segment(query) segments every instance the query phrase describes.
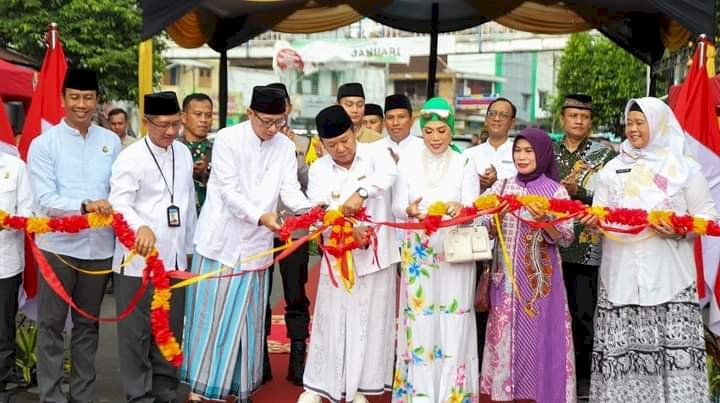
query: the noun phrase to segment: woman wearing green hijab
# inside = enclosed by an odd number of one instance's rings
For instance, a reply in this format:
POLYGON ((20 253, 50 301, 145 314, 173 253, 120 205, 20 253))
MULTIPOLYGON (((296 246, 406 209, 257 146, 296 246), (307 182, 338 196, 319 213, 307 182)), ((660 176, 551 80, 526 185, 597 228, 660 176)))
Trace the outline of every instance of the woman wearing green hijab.
MULTIPOLYGON (((397 340, 397 359, 393 390, 393 402, 407 402, 420 398, 426 402, 471 401, 479 400, 479 370, 474 305, 475 263, 447 263, 444 258, 443 238, 448 229, 441 229, 429 237, 422 231, 406 231, 402 247, 402 271, 399 326, 397 340)), ((437 201, 445 202, 447 207, 446 218, 456 216, 464 205, 470 205, 478 197, 479 189, 474 164, 461 154, 452 150, 450 144, 454 130, 454 113, 449 103, 441 98, 431 98, 424 105, 419 118, 425 146, 401 159, 398 164, 398 174, 393 195, 393 210, 398 219, 404 221, 420 220, 425 217, 431 204, 437 201)))

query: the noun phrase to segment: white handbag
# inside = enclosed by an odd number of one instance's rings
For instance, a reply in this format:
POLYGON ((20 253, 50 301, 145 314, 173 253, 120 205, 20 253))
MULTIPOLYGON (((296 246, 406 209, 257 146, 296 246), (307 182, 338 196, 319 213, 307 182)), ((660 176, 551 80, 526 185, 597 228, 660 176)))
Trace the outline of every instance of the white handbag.
POLYGON ((474 225, 472 226, 458 226, 446 232, 443 241, 445 257, 445 261, 452 263, 459 263, 476 261, 481 260, 488 260, 492 259, 492 250, 487 230, 484 226, 474 225))

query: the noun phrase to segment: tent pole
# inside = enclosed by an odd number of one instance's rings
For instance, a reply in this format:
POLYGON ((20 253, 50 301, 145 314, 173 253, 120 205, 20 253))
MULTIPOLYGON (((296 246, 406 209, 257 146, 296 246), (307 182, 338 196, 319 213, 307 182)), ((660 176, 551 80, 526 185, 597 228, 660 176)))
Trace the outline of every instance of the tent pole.
POLYGON ((220 54, 219 83, 219 123, 219 128, 223 128, 226 127, 227 115, 228 93, 228 70, 227 49, 223 49, 220 54))
POLYGON ((428 100, 429 99, 435 96, 435 89, 437 65, 438 37, 439 13, 439 4, 433 1, 432 6, 431 28, 430 35, 430 51, 428 69, 428 74, 426 94, 428 100))
POLYGON ((648 96, 653 97, 657 96, 656 95, 657 77, 655 64, 651 64, 648 69, 649 73, 648 96))

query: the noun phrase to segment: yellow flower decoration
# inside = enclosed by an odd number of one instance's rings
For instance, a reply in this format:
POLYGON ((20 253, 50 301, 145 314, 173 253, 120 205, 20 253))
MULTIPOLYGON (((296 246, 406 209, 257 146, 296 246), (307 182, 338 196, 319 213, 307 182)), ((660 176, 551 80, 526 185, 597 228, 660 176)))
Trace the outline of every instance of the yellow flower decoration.
POLYGON ((401 372, 398 368, 397 370, 396 368, 394 376, 393 387, 394 389, 400 387, 403 383, 404 382, 402 377, 401 372))
POLYGON ((342 213, 338 210, 328 210, 325 215, 323 221, 325 225, 330 225, 338 218, 343 217, 342 213))
POLYGON ((331 239, 328 240, 327 243, 328 246, 333 247, 337 246, 337 244, 336 240, 331 238, 331 239))
POLYGON ((649 224, 653 225, 657 225, 663 223, 670 224, 670 219, 673 212, 667 211, 652 210, 648 213, 647 220, 649 224))
POLYGON ((87 216, 88 224, 90 228, 98 228, 107 227, 111 225, 113 221, 113 215, 101 215, 93 213, 87 216))
POLYGON ((527 207, 532 205, 540 213, 544 213, 548 210, 549 206, 549 200, 545 197, 537 195, 525 195, 523 196, 518 196, 517 198, 520 203, 527 207))
POLYGON ((424 303, 424 299, 422 298, 418 298, 413 296, 411 302, 414 309, 420 309, 423 307, 424 303))
POLYGON ((474 205, 478 210, 487 210, 496 207, 499 203, 498 197, 493 194, 487 194, 489 195, 484 195, 475 200, 474 205))
POLYGON ((444 216, 447 210, 447 207, 445 203, 441 201, 437 201, 433 203, 428 207, 428 215, 439 216, 444 216))
POLYGON ((603 208, 605 207, 597 206, 593 206, 585 209, 586 212, 591 215, 596 217, 601 220, 604 220, 607 216, 607 211, 603 208))
POLYGON ((3 224, 2 224, 8 215, 8 213, 2 210, 0 210, 0 228, 2 228, 4 227, 3 224))
POLYGON ((459 391, 457 390, 453 390, 447 402, 450 403, 462 403, 464 395, 459 391))
POLYGON ((709 223, 706 219, 698 217, 694 217, 693 220, 693 231, 697 234, 701 235, 705 235, 707 232, 707 228, 709 223))
POLYGON ((49 232, 52 230, 49 226, 50 219, 46 217, 29 217, 27 221, 26 228, 27 233, 33 233, 40 234, 49 232))

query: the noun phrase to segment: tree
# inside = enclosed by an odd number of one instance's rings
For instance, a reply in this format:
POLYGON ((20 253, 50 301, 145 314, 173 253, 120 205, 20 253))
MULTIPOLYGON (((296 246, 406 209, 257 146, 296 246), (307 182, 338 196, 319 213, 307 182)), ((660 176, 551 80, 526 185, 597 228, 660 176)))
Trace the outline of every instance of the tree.
MULTIPOLYGON (((44 36, 50 22, 58 23, 61 38, 69 66, 90 68, 97 71, 103 100, 137 100, 138 49, 142 24, 141 11, 136 0, 1 0, 0 5, 0 43, 42 62, 45 51, 44 36)), ((155 39, 155 82, 159 80, 164 64, 161 54, 162 42, 155 39)))
POLYGON ((646 67, 644 63, 604 37, 587 33, 572 34, 560 59, 557 80, 557 95, 552 104, 553 111, 559 113, 565 94, 580 93, 591 95, 593 99, 593 124, 595 128, 601 127, 612 130, 617 134, 622 134, 621 126, 623 121, 624 107, 629 99, 644 96, 646 92, 646 67))

